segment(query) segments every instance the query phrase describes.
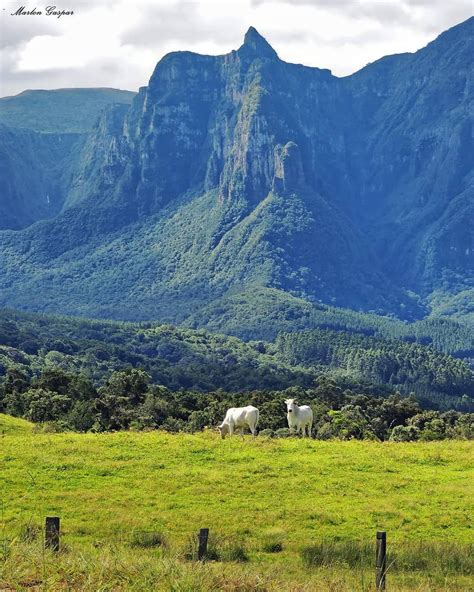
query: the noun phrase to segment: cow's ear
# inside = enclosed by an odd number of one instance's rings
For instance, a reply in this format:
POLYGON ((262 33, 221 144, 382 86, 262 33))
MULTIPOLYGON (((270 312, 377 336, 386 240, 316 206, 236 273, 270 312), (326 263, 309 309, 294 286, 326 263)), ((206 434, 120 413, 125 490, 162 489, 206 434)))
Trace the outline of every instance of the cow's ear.
POLYGON ((284 403, 287 404, 289 403, 289 399, 285 399, 284 403))

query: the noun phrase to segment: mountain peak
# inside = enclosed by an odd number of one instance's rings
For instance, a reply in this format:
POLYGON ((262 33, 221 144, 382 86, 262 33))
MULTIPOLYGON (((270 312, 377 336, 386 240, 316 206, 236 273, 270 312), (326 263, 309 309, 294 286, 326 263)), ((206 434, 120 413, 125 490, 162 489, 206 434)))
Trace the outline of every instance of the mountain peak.
POLYGON ((247 31, 244 38, 244 42, 240 50, 244 49, 249 50, 256 54, 260 56, 271 57, 278 57, 276 52, 266 40, 255 28, 251 26, 247 31))

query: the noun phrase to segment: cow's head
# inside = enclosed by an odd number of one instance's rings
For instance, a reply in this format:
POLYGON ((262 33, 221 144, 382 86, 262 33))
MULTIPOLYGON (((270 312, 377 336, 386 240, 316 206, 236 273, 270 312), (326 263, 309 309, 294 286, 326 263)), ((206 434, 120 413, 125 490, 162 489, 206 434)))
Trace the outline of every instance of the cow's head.
POLYGON ((224 439, 229 430, 229 427, 227 423, 221 423, 223 424, 219 425, 217 429, 219 430, 220 434, 222 439, 224 439))
POLYGON ((290 413, 294 413, 295 409, 295 408, 297 405, 297 400, 295 399, 287 399, 286 398, 285 403, 287 407, 287 412, 290 413))

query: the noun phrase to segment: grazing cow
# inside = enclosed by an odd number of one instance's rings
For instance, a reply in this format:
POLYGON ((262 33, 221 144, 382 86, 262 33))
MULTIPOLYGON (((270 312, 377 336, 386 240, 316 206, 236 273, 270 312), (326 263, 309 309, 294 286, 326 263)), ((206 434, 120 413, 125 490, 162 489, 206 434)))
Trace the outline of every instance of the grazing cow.
POLYGON ((285 402, 287 406, 287 418, 290 431, 296 430, 297 434, 301 432, 304 438, 306 434, 306 427, 308 432, 308 436, 311 437, 311 432, 313 421, 313 413, 311 408, 307 405, 301 406, 297 405, 296 399, 287 399, 285 402))
POLYGON ((244 428, 248 426, 253 436, 256 437, 256 429, 259 418, 259 410, 255 407, 250 405, 242 408, 229 408, 223 422, 219 427, 220 433, 223 440, 228 432, 231 437, 235 430, 240 430, 241 435, 243 438, 244 428))

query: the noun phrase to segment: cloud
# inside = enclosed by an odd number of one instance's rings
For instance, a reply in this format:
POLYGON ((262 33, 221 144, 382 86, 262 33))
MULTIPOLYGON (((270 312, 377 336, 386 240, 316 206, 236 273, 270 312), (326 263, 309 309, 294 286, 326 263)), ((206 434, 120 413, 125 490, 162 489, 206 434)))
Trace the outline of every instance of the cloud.
POLYGON ((251 0, 253 6, 258 7, 266 5, 272 5, 285 4, 297 8, 305 6, 315 10, 331 12, 353 19, 371 19, 390 28, 395 24, 413 25, 424 30, 432 30, 433 26, 448 28, 453 25, 466 19, 473 15, 474 9, 472 0, 251 0))
POLYGON ((172 42, 181 42, 181 48, 185 48, 187 44, 201 43, 204 39, 208 42, 219 44, 228 43, 230 32, 240 34, 240 24, 230 15, 216 13, 207 18, 200 9, 198 3, 181 1, 169 6, 150 6, 136 24, 125 32, 122 37, 122 43, 148 47, 160 47, 172 42))
POLYGON ((248 27, 254 25, 266 38, 283 60, 331 69, 336 75, 346 75, 385 55, 417 50, 446 29, 472 15, 472 0, 203 0, 196 2, 172 0, 64 0, 61 8, 74 10, 74 16, 57 19, 48 17, 10 17, 9 9, 18 7, 18 0, 7 0, 1 19, 2 94, 13 94, 28 88, 50 88, 80 86, 106 86, 136 89, 147 82, 157 62, 169 51, 186 50, 209 54, 222 54, 238 48, 248 27))
POLYGON ((48 34, 52 35, 56 34, 54 22, 44 19, 40 22, 35 22, 30 19, 24 19, 12 17, 5 15, 2 19, 2 23, 0 39, 0 48, 12 47, 16 47, 37 35, 48 34))

